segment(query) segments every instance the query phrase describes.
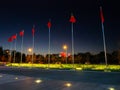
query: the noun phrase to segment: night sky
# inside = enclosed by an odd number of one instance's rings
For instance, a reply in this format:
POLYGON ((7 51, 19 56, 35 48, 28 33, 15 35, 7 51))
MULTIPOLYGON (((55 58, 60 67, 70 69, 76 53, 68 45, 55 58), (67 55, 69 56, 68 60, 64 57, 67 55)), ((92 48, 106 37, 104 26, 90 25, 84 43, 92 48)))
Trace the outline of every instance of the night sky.
POLYGON ((75 53, 82 52, 82 53, 86 52, 90 52, 94 54, 104 50, 103 47, 103 43, 101 26, 100 13, 99 9, 100 5, 101 5, 103 9, 104 19, 105 19, 104 26, 106 41, 107 52, 111 52, 120 48, 120 17, 119 3, 118 0, 13 0, 15 1, 9 0, 3 0, 5 1, 0 1, 0 46, 3 46, 4 49, 8 49, 11 48, 11 43, 12 45, 12 49, 14 49, 14 44, 15 42, 10 43, 9 41, 8 43, 8 38, 17 33, 18 34, 17 41, 16 46, 17 44, 17 51, 20 51, 21 43, 21 36, 20 38, 19 33, 23 28, 24 30, 24 42, 23 44, 24 52, 28 54, 27 49, 32 46, 32 28, 34 24, 35 26, 35 53, 45 54, 48 53, 48 31, 47 22, 51 19, 52 26, 51 29, 51 53, 58 53, 64 51, 62 47, 64 43, 65 44, 68 45, 68 52, 71 53, 71 24, 69 21, 71 13, 74 15, 77 21, 74 25, 74 41, 75 53))

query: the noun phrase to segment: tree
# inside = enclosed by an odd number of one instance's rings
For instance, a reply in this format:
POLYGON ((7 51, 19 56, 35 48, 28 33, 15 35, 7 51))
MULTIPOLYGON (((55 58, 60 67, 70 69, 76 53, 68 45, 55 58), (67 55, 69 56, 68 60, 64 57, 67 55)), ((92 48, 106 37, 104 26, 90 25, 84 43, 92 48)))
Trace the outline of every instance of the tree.
POLYGON ((85 58, 86 56, 85 60, 86 60, 85 64, 90 64, 91 53, 90 52, 86 52, 88 53, 85 53, 85 58))
POLYGON ((112 53, 112 58, 113 62, 116 62, 117 64, 117 57, 118 53, 119 52, 115 51, 113 52, 112 53))
POLYGON ((105 65, 105 58, 103 50, 102 53, 101 51, 98 55, 97 53, 98 58, 98 62, 102 64, 104 63, 105 65))
POLYGON ((34 63, 45 63, 45 60, 43 55, 38 54, 37 56, 36 54, 36 62, 34 63))
POLYGON ((119 48, 117 57, 118 61, 118 64, 120 64, 120 50, 119 48))
POLYGON ((32 55, 27 55, 26 58, 26 63, 31 63, 32 55))
POLYGON ((4 48, 0 47, 0 61, 1 61, 3 54, 3 49, 4 48))
POLYGON ((26 61, 26 56, 23 52, 22 57, 22 62, 25 63, 26 61))
POLYGON ((117 55, 118 57, 118 51, 113 51, 111 55, 112 55, 112 58, 111 63, 114 64, 118 64, 118 60, 117 55))
POLYGON ((100 63, 99 59, 99 55, 98 54, 94 54, 96 55, 93 55, 91 62, 93 64, 99 64, 100 63))
POLYGON ((3 49, 4 48, 0 47, 0 56, 4 55, 3 54, 3 49))
POLYGON ((20 63, 21 59, 21 53, 20 52, 16 52, 15 57, 15 61, 16 63, 20 63))
POLYGON ((58 60, 56 59, 59 59, 59 54, 52 54, 51 57, 51 61, 52 63, 56 63, 58 60))
POLYGON ((82 57, 81 53, 77 53, 79 54, 75 55, 75 63, 79 63, 79 64, 83 62, 81 62, 82 58, 82 57))

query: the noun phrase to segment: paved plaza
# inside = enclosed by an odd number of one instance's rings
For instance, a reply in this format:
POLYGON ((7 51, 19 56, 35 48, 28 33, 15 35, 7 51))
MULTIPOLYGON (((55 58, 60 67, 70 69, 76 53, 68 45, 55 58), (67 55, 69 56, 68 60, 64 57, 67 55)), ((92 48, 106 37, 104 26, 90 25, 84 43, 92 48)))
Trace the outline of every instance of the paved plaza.
MULTIPOLYGON (((113 78, 112 77, 110 81, 112 82, 110 82, 106 83, 107 79, 105 79, 105 83, 102 83, 101 79, 104 77, 98 78, 97 77, 97 75, 92 75, 97 78, 97 79, 96 79, 92 81, 92 79, 88 80, 89 81, 85 80, 84 79, 81 74, 88 74, 92 72, 83 73, 85 72, 77 72, 77 74, 72 74, 72 73, 76 73, 76 71, 58 71, 52 70, 54 71, 48 70, 30 70, 32 69, 27 70, 21 69, 22 72, 24 72, 24 74, 18 73, 20 71, 16 69, 9 69, 9 68, 6 70, 1 68, 0 71, 0 90, 120 90, 120 86, 119 77, 118 80, 116 79, 117 77, 115 76, 116 74, 119 75, 119 73, 113 73, 113 78), (33 75, 33 76, 25 74, 29 72, 35 73, 33 75), (75 75, 76 79, 70 77, 70 73, 73 75, 75 75), (69 76, 65 79, 61 77, 64 76, 65 73, 65 78, 67 73, 69 76), (42 74, 40 75, 34 75, 38 71, 42 74), (58 76, 57 73, 62 73, 61 75, 59 74, 58 76), (8 71, 9 71, 11 70, 11 73, 7 72, 8 71), (55 78, 56 74, 57 76, 59 77, 55 78), (79 76, 76 75, 80 75, 81 78, 79 78, 79 76), (114 80, 114 75, 116 78, 114 80), (98 81, 96 80, 98 79, 100 81, 98 81), (12 72, 13 70, 14 72, 14 73, 12 72), (44 76, 42 76, 43 73, 44 76), (111 80, 113 79, 113 82, 111 80), (48 73, 47 75, 45 74, 48 73), (82 77, 83 79, 82 81, 82 77), (78 81, 77 79, 78 78, 78 81)), ((93 74, 95 74, 94 71, 93 74)), ((87 79, 89 78, 87 77, 86 77, 87 79)), ((91 78, 95 79, 92 77, 91 77, 91 78)), ((100 74, 99 72, 98 74, 100 74)), ((106 73, 105 75, 107 75, 106 73)), ((109 76, 108 77, 109 79, 109 76)))

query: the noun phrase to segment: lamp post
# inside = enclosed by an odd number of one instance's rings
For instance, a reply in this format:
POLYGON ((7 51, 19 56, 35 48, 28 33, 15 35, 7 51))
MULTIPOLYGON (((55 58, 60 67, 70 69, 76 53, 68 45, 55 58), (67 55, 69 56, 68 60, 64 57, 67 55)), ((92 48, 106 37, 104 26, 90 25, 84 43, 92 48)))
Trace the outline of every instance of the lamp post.
POLYGON ((28 52, 32 52, 32 48, 28 48, 28 52))
MULTIPOLYGON (((28 48, 28 52, 31 53, 32 53, 32 48, 28 48)), ((32 60, 32 65, 33 63, 33 58, 32 60)))
POLYGON ((67 52, 68 46, 67 45, 63 45, 63 49, 65 50, 66 54, 66 65, 67 63, 67 52))

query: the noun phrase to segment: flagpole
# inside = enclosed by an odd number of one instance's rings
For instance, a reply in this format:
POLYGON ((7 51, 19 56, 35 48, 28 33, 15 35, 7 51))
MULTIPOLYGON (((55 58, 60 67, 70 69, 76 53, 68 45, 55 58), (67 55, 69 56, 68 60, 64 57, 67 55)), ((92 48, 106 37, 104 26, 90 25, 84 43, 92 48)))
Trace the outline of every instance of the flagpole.
POLYGON ((49 29, 49 43, 48 54, 49 52, 48 61, 48 69, 50 66, 50 27, 49 29))
MULTIPOLYGON (((13 63, 15 63, 15 58, 16 54, 15 56, 16 52, 16 48, 17 38, 15 40, 15 46, 14 55, 14 59, 13 63)), ((16 35, 17 37, 17 34, 16 35)))
POLYGON ((33 66, 33 61, 34 49, 34 34, 33 36, 33 45, 32 56, 32 64, 33 66))
MULTIPOLYGON (((21 63, 22 65, 22 60, 23 48, 23 41, 24 35, 22 35, 22 39, 21 46, 21 63)), ((24 32, 24 31, 25 30, 21 31, 24 32)))
POLYGON ((102 30, 103 38, 104 50, 105 54, 104 52, 105 58, 105 62, 107 68, 107 60, 106 47, 106 43, 105 39, 104 26, 102 22, 102 30))
POLYGON ((72 38, 71 37, 72 41, 72 58, 73 70, 74 68, 74 34, 73 29, 73 25, 76 21, 75 17, 74 17, 72 13, 69 21, 71 22, 71 32, 72 36, 71 34, 72 38))
POLYGON ((11 36, 9 39, 8 37, 8 42, 10 42, 9 49, 9 58, 8 58, 10 63, 11 63, 12 66, 11 57, 11 51, 13 38, 11 36))
MULTIPOLYGON (((34 53, 34 30, 33 32, 33 45, 32 49, 33 47, 32 54, 32 65, 33 67, 33 63, 34 53)), ((33 27, 34 29, 34 26, 33 27)))
POLYGON ((12 61, 11 57, 12 58, 11 56, 12 52, 12 43, 11 41, 10 48, 10 58, 9 58, 11 65, 12 65, 11 59, 12 61))
POLYGON ((73 69, 74 67, 74 37, 73 32, 74 34, 73 29, 73 23, 71 23, 71 27, 72 39, 72 59, 73 69))
POLYGON ((49 34, 48 39, 49 37, 48 46, 48 68, 50 68, 50 40, 51 36, 50 33, 51 27, 51 23, 50 18, 47 24, 49 30, 49 34))
POLYGON ((102 11, 102 7, 100 7, 101 16, 101 20, 102 30, 103 38, 104 50, 105 60, 106 68, 107 66, 107 60, 106 47, 105 35, 104 30, 104 20, 102 11))

